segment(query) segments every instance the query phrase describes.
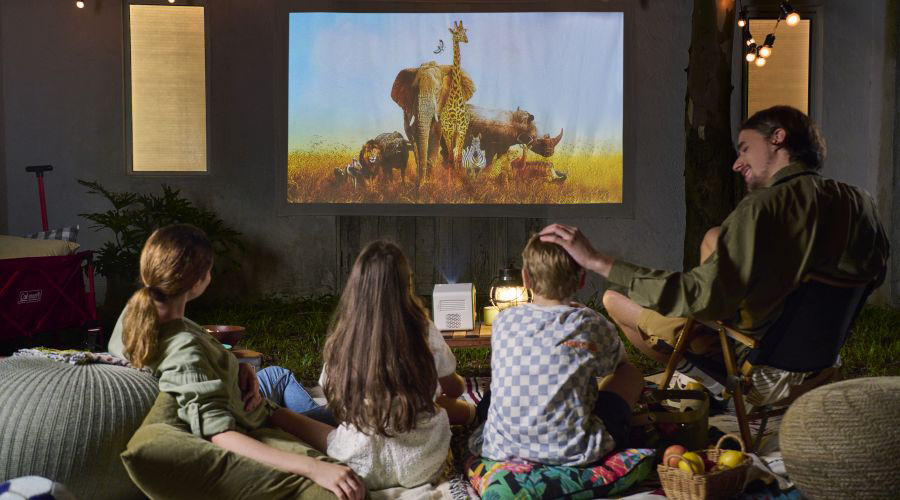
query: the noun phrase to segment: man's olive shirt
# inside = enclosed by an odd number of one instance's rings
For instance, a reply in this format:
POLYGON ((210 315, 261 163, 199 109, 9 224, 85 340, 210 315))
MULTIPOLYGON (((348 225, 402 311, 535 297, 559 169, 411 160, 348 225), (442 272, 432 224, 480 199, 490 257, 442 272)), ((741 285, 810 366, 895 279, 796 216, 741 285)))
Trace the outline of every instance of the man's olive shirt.
POLYGON ((727 325, 749 334, 762 334, 779 316, 786 297, 801 281, 807 273, 813 272, 833 278, 858 281, 871 279, 876 286, 883 282, 890 245, 877 215, 874 201, 864 190, 822 177, 801 163, 793 163, 776 172, 767 186, 747 194, 723 223, 715 252, 701 265, 686 272, 671 272, 646 268, 617 260, 610 271, 609 281, 626 288, 631 299, 666 316, 690 316, 702 320, 723 320, 727 325))

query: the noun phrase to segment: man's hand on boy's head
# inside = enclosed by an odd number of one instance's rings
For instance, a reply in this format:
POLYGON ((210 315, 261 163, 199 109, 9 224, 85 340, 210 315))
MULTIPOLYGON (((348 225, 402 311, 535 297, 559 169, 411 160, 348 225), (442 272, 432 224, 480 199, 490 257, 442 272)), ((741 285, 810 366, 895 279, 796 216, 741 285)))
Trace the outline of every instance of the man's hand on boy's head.
POLYGON ((558 224, 551 224, 539 232, 541 241, 558 244, 570 254, 578 264, 607 278, 614 260, 596 251, 587 238, 577 227, 558 224))

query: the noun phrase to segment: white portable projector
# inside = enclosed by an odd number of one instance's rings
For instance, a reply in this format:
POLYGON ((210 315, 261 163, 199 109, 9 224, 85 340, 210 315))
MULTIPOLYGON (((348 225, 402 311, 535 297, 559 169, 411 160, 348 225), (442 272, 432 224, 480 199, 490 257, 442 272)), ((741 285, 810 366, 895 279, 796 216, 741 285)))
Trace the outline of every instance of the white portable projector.
POLYGON ((432 297, 434 322, 437 328, 442 331, 459 330, 472 330, 475 325, 475 286, 471 283, 460 283, 456 284, 435 284, 432 297))

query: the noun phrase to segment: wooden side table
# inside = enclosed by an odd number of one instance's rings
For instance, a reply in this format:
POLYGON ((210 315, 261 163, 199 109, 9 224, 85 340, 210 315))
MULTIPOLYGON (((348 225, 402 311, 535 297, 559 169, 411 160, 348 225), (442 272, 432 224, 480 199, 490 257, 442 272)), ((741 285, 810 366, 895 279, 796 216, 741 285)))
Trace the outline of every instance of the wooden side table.
POLYGON ((490 347, 492 329, 491 325, 485 325, 478 321, 472 330, 446 331, 441 332, 444 339, 450 348, 461 348, 490 347))

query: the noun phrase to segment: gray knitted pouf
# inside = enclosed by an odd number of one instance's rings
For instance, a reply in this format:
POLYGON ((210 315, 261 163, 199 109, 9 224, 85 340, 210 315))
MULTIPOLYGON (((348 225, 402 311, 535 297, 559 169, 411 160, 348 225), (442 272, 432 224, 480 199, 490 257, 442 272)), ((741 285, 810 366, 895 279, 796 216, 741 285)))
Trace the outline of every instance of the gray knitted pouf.
POLYGON ((900 377, 878 377, 848 380, 824 386, 809 392, 796 400, 785 415, 780 428, 780 445, 788 475, 802 493, 812 499, 897 498, 900 493, 900 377))
POLYGON ((36 357, 13 357, 0 362, 0 481, 21 476, 39 475, 64 484, 79 498, 134 498, 143 496, 129 478, 119 457, 130 438, 152 405, 158 392, 158 381, 150 375, 130 368, 100 364, 74 365, 36 357))

